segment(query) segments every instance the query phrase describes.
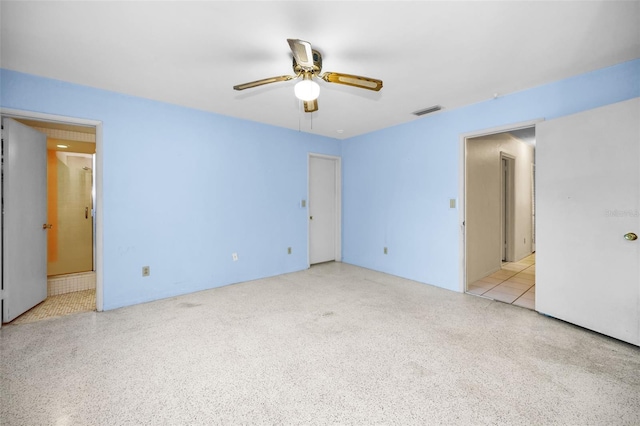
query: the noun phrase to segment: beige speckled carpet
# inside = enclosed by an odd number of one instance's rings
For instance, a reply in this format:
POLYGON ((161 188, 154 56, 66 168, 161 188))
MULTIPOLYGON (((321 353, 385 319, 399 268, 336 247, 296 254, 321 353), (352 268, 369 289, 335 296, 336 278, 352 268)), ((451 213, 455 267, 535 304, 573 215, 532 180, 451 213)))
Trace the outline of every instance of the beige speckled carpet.
POLYGON ((343 263, 326 263, 306 270, 103 312, 90 312, 0 329, 0 423, 7 425, 386 425, 640 425, 640 348, 636 347, 514 305, 446 290, 343 263))
POLYGON ((31 323, 37 321, 64 316, 75 313, 84 312, 95 310, 96 303, 95 300, 95 289, 86 290, 53 296, 49 296, 46 300, 20 316, 8 324, 13 325, 31 323))

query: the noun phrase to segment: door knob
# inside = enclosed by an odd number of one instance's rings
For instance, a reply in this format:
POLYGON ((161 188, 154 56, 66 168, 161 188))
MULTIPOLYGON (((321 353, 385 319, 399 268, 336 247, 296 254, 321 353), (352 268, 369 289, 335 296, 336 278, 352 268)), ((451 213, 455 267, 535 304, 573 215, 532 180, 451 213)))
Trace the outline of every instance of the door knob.
POLYGON ((638 236, 634 233, 628 233, 624 235, 624 238, 629 241, 632 241, 637 240, 638 236))
POLYGON ((51 224, 46 224, 46 223, 42 225, 42 229, 46 230, 47 229, 51 229, 53 225, 51 224))
POLYGON ((310 216, 310 220, 313 220, 313 216, 310 216))

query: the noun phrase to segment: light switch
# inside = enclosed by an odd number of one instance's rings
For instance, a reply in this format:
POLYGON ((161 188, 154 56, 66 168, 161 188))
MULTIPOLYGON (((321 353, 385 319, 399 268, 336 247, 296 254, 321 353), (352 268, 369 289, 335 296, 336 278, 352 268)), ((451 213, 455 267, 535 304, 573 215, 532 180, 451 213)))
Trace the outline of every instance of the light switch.
POLYGON ((301 207, 304 208, 306 207, 306 200, 301 200, 301 207))
POLYGON ((452 199, 450 199, 450 207, 451 209, 455 209, 456 207, 456 199, 454 198, 452 199))

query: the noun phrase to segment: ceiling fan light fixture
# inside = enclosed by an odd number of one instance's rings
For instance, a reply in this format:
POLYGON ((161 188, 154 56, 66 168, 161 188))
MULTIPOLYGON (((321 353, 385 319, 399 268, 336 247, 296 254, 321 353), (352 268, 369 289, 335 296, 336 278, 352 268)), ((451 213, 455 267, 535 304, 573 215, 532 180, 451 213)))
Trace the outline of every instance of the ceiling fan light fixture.
POLYGON ((312 79, 310 74, 305 74, 302 80, 297 83, 294 87, 295 96, 299 99, 303 101, 312 101, 318 98, 320 90, 319 85, 314 81, 312 79))
POLYGON ((277 82, 302 78, 294 87, 294 95, 304 103, 304 113, 312 113, 318 110, 318 104, 317 100, 320 91, 320 87, 313 77, 323 80, 328 83, 336 83, 374 91, 380 91, 384 84, 381 80, 355 75, 333 72, 322 72, 322 56, 320 52, 312 48, 309 42, 297 39, 287 39, 293 57, 292 67, 295 75, 286 75, 268 78, 233 86, 233 89, 239 91, 277 82))

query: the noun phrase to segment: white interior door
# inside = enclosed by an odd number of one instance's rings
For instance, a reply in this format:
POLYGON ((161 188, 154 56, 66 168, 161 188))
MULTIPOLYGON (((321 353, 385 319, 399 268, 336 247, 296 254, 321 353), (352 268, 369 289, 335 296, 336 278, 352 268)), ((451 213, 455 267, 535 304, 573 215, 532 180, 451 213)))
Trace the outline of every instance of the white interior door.
POLYGON ((338 224, 337 178, 338 162, 336 158, 310 156, 309 163, 309 263, 313 264, 336 260, 338 236, 337 234, 338 224))
POLYGON ((2 234, 3 242, 2 268, 3 304, 2 320, 7 323, 44 300, 47 295, 47 232, 45 228, 47 221, 47 167, 46 136, 12 119, 3 118, 2 146, 3 154, 2 186, 3 208, 2 234))
POLYGON ((640 240, 631 240, 633 234, 640 235, 640 98, 540 123, 536 129, 537 226, 536 291, 536 310, 543 313, 636 345, 640 345, 640 240))

